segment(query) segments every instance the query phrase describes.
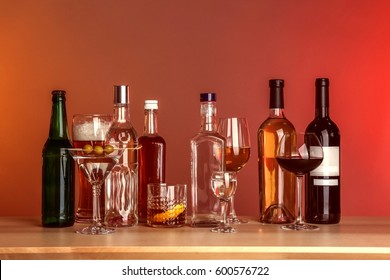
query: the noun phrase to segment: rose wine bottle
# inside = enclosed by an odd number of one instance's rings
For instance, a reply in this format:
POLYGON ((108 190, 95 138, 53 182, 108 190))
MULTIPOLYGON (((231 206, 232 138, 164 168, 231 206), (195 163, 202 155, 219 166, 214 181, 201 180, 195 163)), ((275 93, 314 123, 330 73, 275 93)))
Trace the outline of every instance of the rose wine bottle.
POLYGON ((292 123, 284 116, 284 97, 283 95, 284 81, 279 79, 274 79, 269 81, 270 91, 270 109, 268 118, 260 125, 258 132, 258 164, 259 186, 260 212, 260 222, 274 224, 293 223, 295 215, 295 175, 281 168, 276 159, 276 154, 279 142, 285 133, 295 134, 295 129, 292 123))
POLYGON ((307 127, 306 132, 310 132, 315 133, 320 140, 323 147, 324 155, 324 159, 320 166, 310 172, 306 179, 305 200, 305 219, 307 223, 328 224, 335 224, 339 223, 341 215, 340 206, 340 133, 337 125, 333 122, 329 116, 329 79, 325 78, 317 78, 316 83, 315 118, 307 127))

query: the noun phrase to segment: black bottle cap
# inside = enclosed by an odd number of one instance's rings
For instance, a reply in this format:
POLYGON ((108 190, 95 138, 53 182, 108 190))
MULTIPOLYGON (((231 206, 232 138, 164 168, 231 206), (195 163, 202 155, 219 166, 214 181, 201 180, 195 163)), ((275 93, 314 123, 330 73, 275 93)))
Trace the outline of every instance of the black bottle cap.
POLYGON ((269 85, 271 88, 274 87, 282 87, 283 89, 284 85, 284 80, 282 79, 273 79, 269 80, 269 85))
POLYGON ((53 90, 52 93, 52 101, 64 99, 64 100, 66 99, 65 94, 66 96, 66 91, 64 90, 53 90))
POLYGON ((201 93, 200 96, 200 102, 211 102, 216 101, 216 93, 201 93))
POLYGON ((318 86, 329 86, 329 79, 327 78, 317 78, 316 81, 315 85, 318 86))
POLYGON ((269 107, 272 108, 284 108, 284 99, 283 92, 284 84, 284 80, 280 79, 271 79, 270 81, 269 79, 270 95, 270 103, 269 107))
POLYGON ((66 91, 64 90, 53 90, 52 93, 52 95, 56 95, 54 94, 59 95, 65 95, 66 93, 66 91))
POLYGON ((329 106, 329 79, 327 78, 317 78, 315 82, 316 90, 316 108, 328 108, 329 106))

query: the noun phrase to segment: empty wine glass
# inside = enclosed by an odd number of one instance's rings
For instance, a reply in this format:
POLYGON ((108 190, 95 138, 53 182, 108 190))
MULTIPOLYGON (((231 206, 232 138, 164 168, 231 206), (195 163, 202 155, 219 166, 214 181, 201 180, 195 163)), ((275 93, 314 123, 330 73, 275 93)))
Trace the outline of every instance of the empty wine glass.
MULTIPOLYGON (((239 172, 245 165, 248 161, 250 157, 250 140, 248 124, 247 119, 244 117, 237 118, 237 117, 227 118, 220 118, 218 124, 218 131, 226 140, 225 156, 226 170, 231 171, 239 172)), ((232 196, 229 202, 230 210, 228 218, 230 223, 246 223, 248 220, 240 219, 237 216, 234 205, 234 197, 232 196)))
POLYGON ((212 228, 210 232, 215 232, 230 233, 235 232, 235 228, 228 225, 227 216, 227 205, 229 201, 234 194, 236 190, 237 186, 237 173, 228 171, 217 171, 213 172, 211 182, 211 188, 215 196, 219 199, 221 208, 221 221, 218 227, 212 228))
POLYGON ((304 180, 305 174, 319 166, 323 159, 323 151, 321 143, 315 134, 311 133, 285 133, 279 143, 276 156, 277 161, 281 167, 295 174, 297 179, 297 205, 298 211, 295 222, 292 224, 282 226, 282 229, 289 230, 315 230, 320 227, 305 223, 302 216, 302 188, 304 185, 304 180))

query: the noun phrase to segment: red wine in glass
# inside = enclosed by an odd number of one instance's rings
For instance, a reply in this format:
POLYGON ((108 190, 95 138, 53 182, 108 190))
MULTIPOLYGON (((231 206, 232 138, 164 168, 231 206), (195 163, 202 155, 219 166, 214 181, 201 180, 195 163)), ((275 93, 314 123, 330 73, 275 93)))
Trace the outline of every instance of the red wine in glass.
POLYGON ((323 151, 321 143, 316 135, 312 133, 285 133, 279 142, 276 157, 278 164, 283 168, 295 174, 297 179, 297 204, 298 212, 294 223, 288 225, 282 226, 282 229, 289 230, 315 230, 319 228, 318 226, 307 224, 303 221, 302 212, 302 196, 301 191, 304 184, 305 174, 306 174, 320 165, 323 159, 323 151))

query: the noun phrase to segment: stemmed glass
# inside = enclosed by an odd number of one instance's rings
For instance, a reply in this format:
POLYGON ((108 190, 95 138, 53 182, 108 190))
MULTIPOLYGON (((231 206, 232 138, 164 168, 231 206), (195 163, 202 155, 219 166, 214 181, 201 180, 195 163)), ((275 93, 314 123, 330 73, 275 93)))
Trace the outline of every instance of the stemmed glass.
MULTIPOLYGON (((98 235, 112 233, 116 230, 115 229, 106 227, 103 223, 103 219, 101 213, 100 198, 101 189, 105 179, 110 173, 113 167, 117 164, 125 149, 124 148, 120 149, 115 147, 114 143, 109 143, 104 140, 99 142, 93 141, 86 142, 83 147, 72 148, 68 150, 70 154, 78 165, 80 170, 87 179, 91 186, 93 198, 92 202, 93 206, 93 215, 92 224, 75 232, 85 234, 98 235)), ((93 127, 92 125, 90 131, 84 131, 85 134, 91 133, 98 139, 105 139, 110 125, 110 120, 103 116, 95 115, 93 118, 93 127)))
MULTIPOLYGON (((218 131, 226 140, 225 156, 226 170, 229 171, 239 172, 245 165, 248 161, 250 157, 250 140, 248 124, 247 119, 244 117, 239 118, 233 117, 227 118, 220 118, 218 124, 218 131)), ((232 196, 229 202, 230 205, 229 222, 234 223, 246 223, 247 221, 237 217, 234 205, 234 197, 232 196)))
POLYGON ((295 222, 292 224, 282 226, 282 229, 289 230, 315 230, 320 227, 305 223, 302 216, 302 188, 304 185, 304 180, 305 174, 319 166, 323 159, 323 151, 321 143, 316 135, 312 133, 285 133, 282 137, 279 143, 276 156, 277 161, 281 167, 295 174, 297 179, 297 205, 298 211, 295 222))
POLYGON ((230 233, 235 232, 235 228, 228 226, 227 215, 227 205, 230 200, 233 196, 236 190, 237 186, 237 173, 229 171, 215 171, 212 175, 211 182, 210 186, 215 196, 219 199, 221 208, 221 213, 222 219, 218 226, 219 227, 212 228, 210 232, 215 232, 230 233))

